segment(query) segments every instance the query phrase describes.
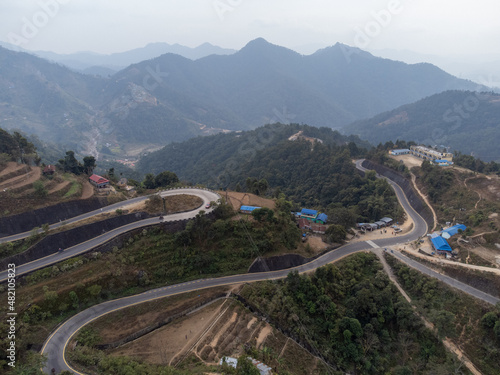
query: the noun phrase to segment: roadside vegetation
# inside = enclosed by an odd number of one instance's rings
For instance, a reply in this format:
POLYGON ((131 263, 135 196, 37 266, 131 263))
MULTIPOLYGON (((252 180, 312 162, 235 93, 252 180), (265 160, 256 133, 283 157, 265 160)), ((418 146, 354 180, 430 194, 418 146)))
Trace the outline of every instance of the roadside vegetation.
POLYGON ((452 373, 461 368, 461 364, 447 352, 442 344, 414 313, 412 308, 389 280, 376 256, 370 253, 360 253, 351 256, 333 265, 329 265, 318 269, 312 275, 299 275, 293 272, 283 281, 258 283, 245 286, 241 293, 250 303, 269 317, 270 321, 313 350, 337 369, 338 373, 375 374, 387 373, 398 374, 423 374, 452 373))
POLYGON ((451 288, 435 279, 426 276, 403 264, 393 257, 389 255, 385 257, 394 270, 400 284, 412 299, 413 303, 417 306, 417 311, 433 323, 442 337, 447 337, 460 347, 474 364, 485 375, 498 375, 498 365, 500 361, 500 306, 494 307, 463 293, 451 288))
MULTIPOLYGON (((60 322, 91 305, 113 298, 133 294, 162 285, 168 285, 202 277, 227 275, 246 272, 255 257, 271 253, 290 252, 299 244, 299 231, 290 215, 291 204, 282 197, 277 203, 277 210, 257 219, 233 220, 234 211, 226 203, 216 207, 213 220, 201 214, 187 224, 186 228, 175 233, 165 232, 159 227, 143 230, 128 238, 121 249, 115 248, 110 252, 102 254, 97 252, 70 259, 53 266, 35 272, 26 277, 24 285, 18 284, 17 303, 20 324, 18 328, 19 338, 17 342, 21 360, 30 347, 39 350, 48 333, 60 322)), ((0 334, 5 337, 7 326, 4 322, 0 324, 0 334)), ((7 298, 3 287, 2 298, 7 298)))
POLYGON ((457 250, 461 261, 479 265, 487 265, 492 266, 496 262, 495 257, 498 253, 498 245, 500 241, 500 179, 496 176, 479 175, 460 168, 444 168, 432 165, 428 162, 423 162, 422 167, 411 169, 417 177, 417 183, 422 192, 427 195, 437 215, 438 221, 438 228, 445 227, 447 222, 465 224, 468 228, 459 235, 452 237, 449 241, 453 249, 457 250))

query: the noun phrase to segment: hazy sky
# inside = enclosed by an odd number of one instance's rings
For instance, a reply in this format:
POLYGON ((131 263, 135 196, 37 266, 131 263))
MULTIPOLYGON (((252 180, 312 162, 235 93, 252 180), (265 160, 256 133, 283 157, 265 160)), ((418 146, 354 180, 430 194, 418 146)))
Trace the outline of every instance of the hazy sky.
POLYGON ((500 54, 500 2, 496 0, 387 0, 311 0, 305 1, 285 0, 87 0, 0 0, 0 41, 20 43, 22 47, 31 50, 49 50, 60 53, 83 51, 109 53, 127 50, 155 42, 177 43, 193 47, 206 42, 228 48, 239 49, 252 39, 263 37, 273 43, 292 48, 308 45, 326 46, 339 42, 367 49, 407 49, 422 53, 446 55, 466 53, 474 55, 485 54, 500 54))

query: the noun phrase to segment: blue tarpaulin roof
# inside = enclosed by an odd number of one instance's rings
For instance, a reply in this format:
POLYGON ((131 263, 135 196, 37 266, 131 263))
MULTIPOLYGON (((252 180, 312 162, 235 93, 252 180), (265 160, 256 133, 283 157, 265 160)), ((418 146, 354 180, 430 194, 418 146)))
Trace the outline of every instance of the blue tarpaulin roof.
POLYGON ((246 206, 241 206, 240 209, 242 211, 247 211, 251 212, 257 209, 259 209, 262 207, 246 206))
POLYGON ((435 249, 441 251, 445 251, 452 252, 452 248, 444 238, 440 236, 433 238, 431 238, 431 240, 435 249))
POLYGON ((462 224, 459 224, 449 228, 442 231, 443 233, 447 233, 450 237, 457 234, 459 231, 460 230, 464 231, 468 228, 466 226, 462 224))
POLYGON ((322 222, 326 223, 328 219, 328 216, 326 214, 322 213, 317 216, 317 220, 324 221, 322 222))
POLYGON ((306 209, 302 209, 301 212, 302 215, 312 216, 316 217, 318 215, 318 211, 314 210, 306 209))

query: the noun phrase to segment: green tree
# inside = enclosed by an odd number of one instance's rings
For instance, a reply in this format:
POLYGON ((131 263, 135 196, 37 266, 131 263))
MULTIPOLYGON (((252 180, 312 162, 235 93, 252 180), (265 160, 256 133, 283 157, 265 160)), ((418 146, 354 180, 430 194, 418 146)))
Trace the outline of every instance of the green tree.
POLYGON ((101 292, 102 288, 100 285, 95 284, 87 288, 87 290, 90 295, 95 298, 99 296, 101 292))
POLYGON ((151 173, 147 173, 149 174, 146 174, 144 179, 142 183, 146 189, 152 189, 156 188, 155 176, 151 173))
POLYGON ((83 327, 79 332, 76 339, 80 345, 90 347, 94 347, 101 339, 98 333, 95 329, 88 327, 83 327))
POLYGON ((94 156, 85 156, 83 159, 83 167, 85 171, 89 176, 93 174, 93 170, 95 169, 96 165, 96 161, 94 156))
POLYGON ((434 311, 431 317, 432 322, 434 323, 439 337, 450 337, 456 335, 454 321, 455 323, 455 315, 451 312, 444 310, 434 311))
POLYGON ((249 358, 244 354, 238 358, 238 362, 236 370, 237 370, 237 375, 260 375, 260 373, 258 369, 254 366, 249 358))
POLYGON ((273 222, 274 220, 274 211, 268 208, 263 208, 257 209, 252 212, 252 215, 257 221, 262 222, 266 221, 269 222, 273 222))
POLYGON ((490 329, 494 327, 496 322, 499 320, 498 315, 496 312, 492 311, 483 315, 482 319, 481 320, 481 325, 482 323, 483 327, 488 328, 490 329))
POLYGON ((38 353, 32 351, 28 351, 27 355, 23 359, 21 363, 16 363, 16 365, 11 373, 15 375, 42 375, 46 374, 41 370, 45 365, 47 361, 46 357, 38 353))
POLYGON ((83 171, 83 167, 78 161, 75 157, 75 152, 70 150, 66 152, 66 155, 64 159, 60 159, 59 164, 60 168, 66 172, 69 172, 74 174, 77 175, 81 174, 83 171))
POLYGON ((499 341, 500 339, 500 320, 496 322, 493 328, 493 331, 499 341))
POLYGON ((43 198, 47 196, 48 192, 44 185, 42 181, 38 180, 34 182, 32 186, 35 191, 35 195, 40 198, 43 198))
POLYGON ((167 187, 171 185, 175 184, 179 182, 179 180, 176 174, 172 172, 168 171, 164 171, 160 173, 154 178, 155 186, 156 187, 167 187))
POLYGON ((342 225, 332 224, 327 228, 326 233, 327 238, 329 242, 336 243, 343 243, 346 238, 347 234, 346 230, 345 229, 342 225))
POLYGON ((69 294, 70 299, 72 304, 73 309, 78 310, 79 308, 79 299, 77 294, 75 291, 71 291, 69 294))

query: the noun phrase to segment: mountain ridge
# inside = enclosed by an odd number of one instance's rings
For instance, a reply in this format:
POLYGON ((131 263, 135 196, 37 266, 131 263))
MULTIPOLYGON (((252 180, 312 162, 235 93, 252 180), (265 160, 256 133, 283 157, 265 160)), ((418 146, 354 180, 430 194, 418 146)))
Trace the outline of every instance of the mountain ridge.
POLYGON ((130 149, 138 150, 152 148, 198 135, 230 130, 249 130, 268 123, 306 123, 316 126, 339 128, 362 118, 366 118, 447 89, 473 89, 479 86, 471 82, 458 79, 431 65, 411 65, 375 57, 368 53, 357 49, 346 58, 344 45, 338 44, 312 55, 301 55, 284 47, 276 46, 261 38, 250 42, 238 52, 227 56, 213 55, 194 60, 170 53, 131 65, 109 78, 94 77, 74 72, 67 68, 25 53, 14 52, 1 48, 0 110, 1 126, 8 129, 20 129, 28 133, 34 133, 49 141, 67 144, 78 151, 97 156, 103 152, 109 155, 128 155, 130 149))

